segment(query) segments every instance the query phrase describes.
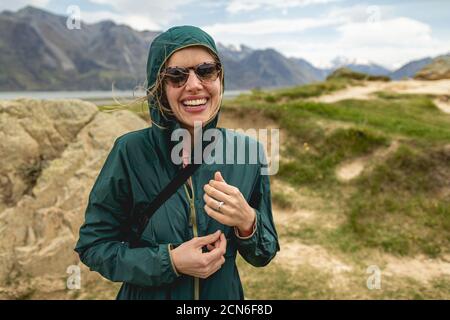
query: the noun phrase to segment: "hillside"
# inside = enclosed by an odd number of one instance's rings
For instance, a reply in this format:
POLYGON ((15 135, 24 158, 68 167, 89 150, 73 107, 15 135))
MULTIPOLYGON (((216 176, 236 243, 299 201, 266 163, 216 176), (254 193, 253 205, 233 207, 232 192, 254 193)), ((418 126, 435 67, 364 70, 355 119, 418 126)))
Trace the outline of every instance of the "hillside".
POLYGON ((413 81, 395 82, 351 81, 347 84, 335 79, 323 83, 272 91, 255 91, 226 104, 232 119, 243 119, 235 127, 277 127, 281 129, 281 160, 279 174, 270 178, 273 186, 274 216, 281 241, 281 251, 269 268, 255 269, 240 260, 241 274, 249 297, 255 299, 411 299, 449 299, 450 285, 450 151, 450 110, 437 107, 437 101, 448 105, 449 80, 421 82, 413 81), (367 286, 369 276, 374 268, 381 272, 381 289, 369 290, 367 286), (335 99, 324 98, 328 95, 335 99))
POLYGON ((436 58, 432 60, 432 62, 427 65, 420 70, 415 74, 414 78, 420 80, 431 80, 450 79, 450 55, 445 55, 436 58))

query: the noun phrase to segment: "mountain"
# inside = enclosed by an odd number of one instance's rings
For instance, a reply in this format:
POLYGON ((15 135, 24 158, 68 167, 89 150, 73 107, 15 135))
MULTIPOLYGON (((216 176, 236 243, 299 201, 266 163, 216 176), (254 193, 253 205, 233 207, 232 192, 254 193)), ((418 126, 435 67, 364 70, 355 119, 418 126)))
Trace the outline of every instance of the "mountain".
MULTIPOLYGON (((138 85, 144 85, 146 78, 146 63, 148 51, 151 41, 162 31, 137 31, 125 25, 119 25, 110 20, 92 24, 81 23, 81 29, 69 30, 66 25, 67 17, 29 6, 14 12, 6 11, 0 12, 0 91, 41 90, 111 90, 112 82, 117 89, 132 90, 138 85)), ((299 85, 322 80, 338 68, 345 67, 351 70, 372 75, 388 75, 395 79, 410 77, 427 64, 431 62, 430 58, 414 61, 393 72, 375 63, 338 56, 332 61, 332 65, 325 69, 317 68, 304 59, 286 57, 274 49, 254 49, 244 45, 238 47, 217 42, 217 47, 225 68, 226 90, 242 90, 256 88, 269 88, 299 85)))
POLYGON ((311 78, 315 81, 321 81, 325 80, 325 79, 330 72, 330 70, 326 69, 322 69, 314 67, 313 65, 306 60, 301 58, 291 58, 291 62, 292 61, 298 65, 304 72, 309 74, 311 78))
POLYGON ((390 74, 391 79, 395 80, 399 80, 405 78, 411 78, 421 69, 427 65, 432 62, 433 59, 431 57, 427 57, 422 59, 412 61, 407 63, 401 67, 390 74))
POLYGON ((258 87, 263 88, 283 87, 309 83, 320 79, 303 68, 293 61, 285 57, 274 49, 265 49, 263 50, 255 50, 249 51, 238 60, 226 55, 220 54, 224 63, 225 71, 225 82, 228 89, 250 88, 254 88, 258 87))
POLYGON ((111 84, 114 80, 118 89, 131 89, 145 80, 146 57, 150 41, 160 32, 136 31, 125 25, 118 25, 111 21, 105 21, 94 24, 81 23, 81 30, 71 30, 66 27, 66 17, 53 14, 33 7, 29 6, 16 12, 5 11, 0 14, 0 67, 2 71, 0 78, 0 90, 70 90, 111 89, 111 84))
MULTIPOLYGON (((137 31, 125 25, 119 25, 111 21, 104 21, 92 24, 81 23, 81 30, 71 30, 66 27, 66 17, 54 14, 31 6, 28 6, 16 12, 6 11, 0 12, 0 91, 17 90, 110 90, 112 81, 117 89, 132 89, 136 86, 145 82, 146 59, 151 42, 161 31, 137 31)), ((323 73, 304 60, 291 60, 273 49, 255 50, 241 44, 239 48, 218 43, 218 49, 225 68, 226 86, 227 90, 291 86, 324 79, 323 73)))
POLYGON ((239 62, 253 52, 254 50, 249 47, 242 44, 239 47, 239 48, 233 45, 225 45, 219 42, 217 44, 217 48, 220 53, 220 55, 228 60, 239 62))
POLYGON ((329 68, 330 72, 334 71, 340 68, 346 68, 351 70, 357 72, 373 75, 390 75, 391 71, 384 67, 378 64, 369 61, 365 61, 357 59, 350 59, 340 56, 338 56, 331 61, 331 67, 329 68))
POLYGON ((435 58, 428 64, 418 71, 414 76, 415 79, 424 80, 431 80, 450 79, 450 53, 445 55, 439 56, 435 58))

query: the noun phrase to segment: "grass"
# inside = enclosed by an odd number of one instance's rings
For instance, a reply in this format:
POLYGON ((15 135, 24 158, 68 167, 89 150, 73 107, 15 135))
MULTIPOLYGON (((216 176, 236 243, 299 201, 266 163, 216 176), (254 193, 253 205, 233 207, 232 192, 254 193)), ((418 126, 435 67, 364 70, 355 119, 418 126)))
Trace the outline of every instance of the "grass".
POLYGON ((450 248, 450 200, 440 195, 440 191, 450 187, 450 154, 438 149, 415 150, 410 147, 402 146, 395 154, 384 163, 379 165, 370 175, 363 176, 355 182, 359 192, 353 194, 348 201, 349 224, 354 232, 363 240, 366 245, 382 247, 385 251, 402 255, 413 254, 421 252, 433 257, 438 256, 444 248, 450 248))
POLYGON ((242 105, 250 103, 252 104, 277 103, 283 101, 289 101, 320 96, 320 95, 343 89, 349 85, 359 83, 356 81, 351 81, 338 79, 324 82, 318 82, 305 85, 267 91, 264 91, 259 89, 255 89, 249 94, 242 94, 232 101, 233 105, 236 102, 242 105))
MULTIPOLYGON (((333 231, 295 230, 286 231, 285 235, 293 237, 298 236, 304 241, 318 241, 346 252, 352 252, 369 247, 379 248, 387 252, 400 255, 428 254, 431 258, 438 256, 450 248, 450 207, 442 192, 450 187, 450 151, 443 146, 450 143, 450 117, 442 113, 432 102, 432 95, 403 95, 379 91, 373 100, 346 100, 328 104, 309 101, 300 98, 314 96, 323 88, 334 88, 345 87, 345 82, 328 82, 284 90, 266 92, 258 91, 228 102, 225 107, 233 109, 238 117, 256 108, 266 117, 276 121, 281 129, 286 131, 289 138, 285 142, 277 177, 288 182, 295 187, 306 187, 316 191, 333 195, 332 201, 342 202, 344 213, 347 218, 347 223, 333 231), (369 155, 379 148, 385 148, 394 140, 401 142, 396 152, 357 179, 344 185, 335 178, 335 170, 339 164, 357 157, 369 155), (348 127, 326 130, 321 123, 345 123, 348 127)), ((278 192, 274 194, 274 202, 285 208, 290 208, 282 194, 278 192)))
POLYGON ((369 74, 354 71, 350 69, 343 67, 345 68, 340 68, 336 70, 331 74, 327 77, 327 81, 336 80, 357 80, 378 81, 390 81, 390 78, 386 76, 369 75, 369 74))
POLYGON ((387 144, 387 140, 383 137, 379 136, 368 130, 356 128, 338 129, 329 136, 323 136, 323 139, 315 139, 310 145, 316 152, 307 151, 303 148, 298 148, 291 146, 287 149, 287 155, 289 159, 296 159, 293 161, 281 162, 278 176, 294 185, 303 185, 307 184, 312 185, 317 188, 328 188, 331 183, 336 183, 334 172, 335 167, 343 160, 360 156, 372 151, 376 148, 387 144))
POLYGON ((281 192, 276 191, 272 192, 272 201, 275 203, 280 207, 284 209, 289 209, 293 208, 293 204, 291 199, 286 194, 282 192, 281 192))
POLYGON ((342 277, 321 269, 310 266, 306 264, 302 265, 295 271, 275 261, 263 268, 256 268, 248 264, 239 256, 237 262, 244 288, 245 299, 257 300, 262 299, 308 300, 315 299, 447 299, 450 286, 450 277, 441 277, 432 279, 428 285, 408 277, 396 277, 381 273, 380 289, 369 289, 367 285, 368 276, 372 275, 367 273, 367 266, 357 266, 350 272, 345 273, 342 277))

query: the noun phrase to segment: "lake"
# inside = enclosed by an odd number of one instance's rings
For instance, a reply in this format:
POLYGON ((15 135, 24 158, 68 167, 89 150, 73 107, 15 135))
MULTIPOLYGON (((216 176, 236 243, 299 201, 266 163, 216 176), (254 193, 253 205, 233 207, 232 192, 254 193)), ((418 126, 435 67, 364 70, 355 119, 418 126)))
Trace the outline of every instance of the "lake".
MULTIPOLYGON (((144 91, 125 91, 115 90, 114 92, 110 91, 27 91, 5 92, 0 92, 0 100, 9 100, 21 98, 43 99, 47 100, 60 99, 79 99, 91 101, 98 103, 105 101, 106 102, 113 100, 114 98, 119 99, 131 99, 141 97, 144 95, 144 91)), ((227 99, 235 97, 242 93, 249 93, 249 90, 230 90, 224 92, 224 98, 227 99)))

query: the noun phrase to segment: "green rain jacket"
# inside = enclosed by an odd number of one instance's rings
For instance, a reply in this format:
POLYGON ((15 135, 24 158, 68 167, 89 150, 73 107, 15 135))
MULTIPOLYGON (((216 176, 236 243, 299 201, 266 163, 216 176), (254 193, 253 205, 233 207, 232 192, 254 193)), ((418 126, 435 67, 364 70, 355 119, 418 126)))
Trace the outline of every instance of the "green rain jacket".
MULTIPOLYGON (((128 133, 117 138, 91 190, 85 214, 85 221, 81 227, 75 250, 83 263, 109 280, 123 283, 116 299, 244 299, 243 290, 235 261, 237 252, 251 265, 261 267, 267 265, 280 249, 272 215, 269 177, 260 173, 264 162, 259 159, 253 165, 247 158, 244 164, 203 163, 192 177, 193 192, 185 185, 181 187, 158 209, 150 220, 142 236, 145 247, 129 248, 128 242, 123 240, 122 227, 132 214, 139 214, 170 181, 182 166, 173 164, 170 156, 172 147, 180 141, 171 141, 171 132, 181 127, 175 118, 163 116, 153 100, 149 98, 149 105, 152 121, 157 124, 145 129, 128 133), (226 226, 209 217, 204 210, 203 186, 213 179, 215 171, 220 171, 226 182, 237 187, 256 212, 256 227, 252 235, 246 239, 238 237, 233 227, 226 226), (225 262, 219 270, 205 280, 177 273, 170 258, 169 249, 198 236, 203 236, 213 233, 219 229, 226 234, 227 242, 225 262)), ((162 33, 152 42, 147 63, 147 78, 149 87, 154 84, 158 73, 171 54, 184 47, 195 45, 205 46, 217 55, 217 50, 213 39, 201 29, 191 26, 179 26, 162 33)), ((261 153, 261 144, 248 136, 219 127, 224 139, 235 139, 236 145, 243 142, 247 151, 256 146, 261 153)), ((215 128, 218 120, 218 114, 204 129, 215 128)), ((210 142, 204 141, 203 150, 210 142)))

